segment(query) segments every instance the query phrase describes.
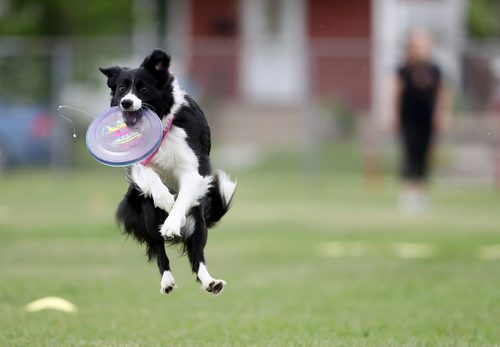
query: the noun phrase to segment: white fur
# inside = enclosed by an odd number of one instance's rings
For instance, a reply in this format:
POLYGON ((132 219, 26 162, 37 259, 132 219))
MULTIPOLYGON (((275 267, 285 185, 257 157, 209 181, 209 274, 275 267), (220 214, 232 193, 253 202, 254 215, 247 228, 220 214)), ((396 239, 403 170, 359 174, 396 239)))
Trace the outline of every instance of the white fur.
POLYGON ((169 271, 164 271, 162 275, 160 292, 166 294, 167 292, 166 293, 167 288, 173 289, 176 287, 175 280, 171 272, 169 271))
POLYGON ((181 227, 184 226, 186 220, 186 216, 190 209, 198 204, 198 200, 204 196, 207 193, 212 181, 212 177, 209 176, 203 177, 196 173, 181 171, 179 175, 175 175, 179 183, 179 192, 177 198, 171 211, 160 230, 160 232, 164 237, 169 238, 175 236, 181 236, 181 227))
POLYGON ((136 111, 142 108, 142 102, 140 98, 139 98, 130 91, 130 92, 123 97, 122 98, 120 101, 120 109, 123 111, 136 111), (121 106, 121 102, 125 100, 129 100, 133 103, 131 108, 125 109, 121 106))
POLYGON ((198 174, 198 159, 186 141, 187 136, 184 130, 181 128, 173 126, 160 146, 159 150, 153 158, 151 162, 154 167, 166 177, 178 192, 178 195, 173 207, 167 219, 159 231, 164 237, 181 236, 180 229, 184 224, 186 215, 192 207, 197 205, 199 200, 208 192, 213 178, 209 176, 203 177, 198 174))
POLYGON ((181 228, 185 225, 186 219, 185 214, 181 214, 177 209, 175 213, 170 212, 170 213, 164 223, 160 227, 160 234, 166 239, 168 238, 181 237, 181 228))
POLYGON ((184 129, 174 126, 172 127, 163 140, 157 152, 151 161, 155 168, 158 168, 159 170, 168 174, 175 174, 174 171, 178 173, 181 171, 198 172, 198 159, 186 140, 187 139, 187 135, 184 129))
POLYGON ((235 191, 236 187, 236 182, 232 181, 228 175, 224 172, 220 170, 219 169, 217 173, 219 180, 220 195, 224 198, 224 202, 226 205, 230 203, 235 191))
POLYGON ((207 268, 205 264, 200 262, 198 271, 197 276, 201 283, 202 283, 203 287, 207 288, 210 283, 213 282, 214 279, 213 278, 209 273, 207 268))
POLYGON ((208 291, 212 291, 210 289, 210 284, 214 285, 215 284, 222 284, 222 289, 219 289, 221 290, 213 293, 217 295, 221 293, 226 283, 225 281, 219 279, 215 279, 210 275, 206 266, 204 263, 200 262, 199 267, 197 274, 198 279, 199 279, 202 284, 202 288, 208 291))
POLYGON ((178 112, 181 107, 187 104, 187 102, 185 98, 186 94, 179 85, 177 78, 174 77, 172 84, 173 91, 173 95, 174 103, 170 110, 170 114, 174 115, 178 112))
POLYGON ((184 239, 188 239, 194 232, 196 224, 196 220, 190 215, 189 214, 186 218, 186 221, 184 226, 182 229, 182 234, 184 239))
POLYGON ((155 206, 164 210, 170 212, 174 203, 174 198, 167 187, 163 183, 161 179, 155 171, 150 167, 144 166, 137 164, 132 167, 130 175, 133 182, 138 186, 145 196, 152 197, 155 206))

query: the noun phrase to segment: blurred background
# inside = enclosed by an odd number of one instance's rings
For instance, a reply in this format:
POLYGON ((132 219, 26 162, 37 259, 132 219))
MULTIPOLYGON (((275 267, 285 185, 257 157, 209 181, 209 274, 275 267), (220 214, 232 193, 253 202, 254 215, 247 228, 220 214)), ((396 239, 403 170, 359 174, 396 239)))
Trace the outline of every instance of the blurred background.
POLYGON ((500 2, 495 0, 182 0, 65 1, 61 0, 0 0, 0 268, 1 272, 0 297, 6 329, 0 334, 4 345, 31 345, 36 338, 47 344, 122 345, 165 345, 152 337, 150 329, 159 329, 170 314, 180 317, 174 324, 177 334, 167 336, 176 345, 226 344, 231 345, 346 345, 398 345, 426 343, 489 345, 499 342, 499 322, 500 197, 500 33, 500 2), (57 110, 63 104, 97 115, 109 106, 109 91, 98 67, 116 65, 137 67, 154 46, 172 54, 172 69, 182 85, 202 106, 212 128, 213 162, 239 180, 239 190, 232 211, 211 238, 207 250, 212 272, 231 283, 218 302, 200 297, 186 264, 172 252, 181 289, 168 298, 158 297, 155 266, 147 266, 136 243, 123 241, 113 221, 114 209, 127 187, 121 171, 95 163, 85 148, 84 136, 91 117, 70 109, 57 110), (399 154, 396 137, 387 127, 392 81, 404 54, 404 42, 413 27, 426 27, 434 36, 433 60, 439 64, 446 87, 452 96, 452 122, 434 152, 430 213, 413 218, 401 215, 397 207, 399 154), (22 311, 23 305, 43 295, 60 295, 82 306, 78 318, 66 320, 52 312, 41 320, 22 311), (189 329, 204 321, 196 335, 189 329), (142 328, 139 333, 132 327, 131 320, 142 328))
POLYGON ((269 151, 293 149, 303 153, 303 165, 308 171, 317 166, 316 149, 349 139, 362 145, 367 168, 377 170, 379 158, 390 149, 390 134, 382 133, 390 82, 403 56, 404 41, 412 27, 421 26, 431 31, 435 39, 434 59, 442 68, 446 84, 453 94, 455 120, 446 140, 450 144, 448 161, 442 168, 448 175, 468 181, 493 182, 495 173, 493 155, 495 108, 495 98, 499 98, 494 66, 498 53, 498 4, 494 1, 477 0, 471 1, 379 1, 363 0, 347 3, 339 1, 233 1, 122 1, 118 4, 104 2, 24 1, 4 0, 0 8, 0 75, 0 108, 3 119, 1 130, 0 167, 2 171, 9 167, 44 160, 55 168, 77 167, 85 162, 88 155, 75 149, 82 146, 85 129, 91 119, 80 113, 65 110, 64 115, 77 123, 79 139, 73 141, 71 124, 57 116, 57 106, 64 104, 98 115, 108 104, 108 93, 103 79, 96 67, 110 65, 137 66, 152 46, 164 48, 172 54, 173 69, 186 89, 202 102, 213 128, 216 146, 222 150, 221 159, 227 159, 228 165, 251 166, 269 151), (8 135, 24 131, 24 136, 8 135))

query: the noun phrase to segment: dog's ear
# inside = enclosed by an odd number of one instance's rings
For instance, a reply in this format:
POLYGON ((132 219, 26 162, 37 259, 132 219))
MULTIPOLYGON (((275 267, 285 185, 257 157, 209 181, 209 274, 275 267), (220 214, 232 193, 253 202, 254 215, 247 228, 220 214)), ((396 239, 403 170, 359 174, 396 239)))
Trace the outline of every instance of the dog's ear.
POLYGON ((116 88, 117 77, 122 69, 121 68, 117 66, 112 66, 114 67, 103 68, 99 68, 99 69, 108 79, 107 78, 107 83, 108 87, 112 89, 114 91, 116 88))
POLYGON ((170 66, 170 56, 160 49, 154 49, 149 56, 146 57, 141 65, 141 66, 154 74, 159 74, 166 77, 170 66))

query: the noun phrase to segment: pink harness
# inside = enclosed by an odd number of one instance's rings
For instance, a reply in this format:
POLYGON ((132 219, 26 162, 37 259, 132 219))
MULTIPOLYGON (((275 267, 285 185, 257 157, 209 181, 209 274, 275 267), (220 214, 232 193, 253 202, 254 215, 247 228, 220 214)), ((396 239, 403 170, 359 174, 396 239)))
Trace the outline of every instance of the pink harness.
POLYGON ((167 124, 165 128, 164 127, 162 137, 160 143, 160 144, 156 150, 149 156, 145 159, 140 162, 141 165, 146 166, 150 163, 153 158, 157 153, 168 132, 170 131, 173 125, 173 118, 174 118, 172 114, 170 114, 167 118, 167 124))

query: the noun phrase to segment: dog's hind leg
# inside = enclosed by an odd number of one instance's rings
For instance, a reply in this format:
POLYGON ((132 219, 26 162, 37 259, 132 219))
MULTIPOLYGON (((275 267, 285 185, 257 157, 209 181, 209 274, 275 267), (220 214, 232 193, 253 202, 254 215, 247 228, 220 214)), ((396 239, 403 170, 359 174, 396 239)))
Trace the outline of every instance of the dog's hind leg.
POLYGON ((159 225, 160 221, 166 219, 166 212, 165 212, 159 208, 155 208, 152 199, 144 199, 142 203, 142 208, 143 222, 148 235, 145 239, 147 246, 148 257, 150 260, 156 257, 157 263, 161 276, 160 293, 167 294, 175 288, 175 281, 170 269, 170 263, 166 253, 164 240, 157 231, 157 226, 159 225))
POLYGON ((197 279, 201 282, 203 289, 213 294, 217 295, 222 292, 226 282, 220 279, 214 279, 209 273, 206 264, 204 254, 204 247, 206 245, 208 234, 201 206, 194 207, 191 212, 196 222, 194 232, 186 241, 186 247, 188 256, 191 266, 193 272, 197 275, 197 279))
POLYGON ((161 275, 161 281, 160 292, 163 294, 168 294, 176 287, 174 278, 170 270, 170 264, 165 250, 165 246, 163 240, 159 241, 155 241, 154 245, 155 249, 158 267, 161 275))

